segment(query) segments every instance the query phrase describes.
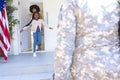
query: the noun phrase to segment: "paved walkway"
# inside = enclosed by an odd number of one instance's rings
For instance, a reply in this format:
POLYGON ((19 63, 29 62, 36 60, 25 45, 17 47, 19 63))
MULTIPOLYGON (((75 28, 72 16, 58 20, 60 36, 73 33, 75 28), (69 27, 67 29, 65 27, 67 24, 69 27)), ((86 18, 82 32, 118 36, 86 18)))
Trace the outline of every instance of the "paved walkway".
POLYGON ((40 52, 36 58, 33 57, 32 54, 29 53, 25 54, 21 54, 17 56, 9 56, 9 59, 7 63, 3 63, 3 58, 0 58, 0 80, 52 80, 53 68, 54 59, 53 57, 54 53, 52 52, 44 53, 46 52, 40 52))

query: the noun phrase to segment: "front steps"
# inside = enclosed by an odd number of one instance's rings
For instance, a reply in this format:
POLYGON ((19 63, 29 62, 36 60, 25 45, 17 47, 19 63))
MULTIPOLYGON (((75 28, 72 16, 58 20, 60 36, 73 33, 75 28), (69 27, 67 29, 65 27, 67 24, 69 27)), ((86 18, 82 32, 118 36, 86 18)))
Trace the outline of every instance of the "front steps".
POLYGON ((31 53, 23 54, 21 54, 17 56, 9 56, 9 59, 7 63, 3 63, 2 60, 2 58, 0 58, 0 80, 52 80, 53 70, 54 56, 53 58, 54 54, 53 52, 39 52, 37 57, 35 58, 33 57, 31 53))

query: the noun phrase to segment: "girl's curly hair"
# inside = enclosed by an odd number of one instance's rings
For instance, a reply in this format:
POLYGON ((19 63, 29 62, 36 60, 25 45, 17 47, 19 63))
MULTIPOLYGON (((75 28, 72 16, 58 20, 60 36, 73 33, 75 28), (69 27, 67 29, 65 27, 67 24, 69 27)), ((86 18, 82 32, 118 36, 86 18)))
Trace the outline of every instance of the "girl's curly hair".
POLYGON ((31 13, 33 13, 32 10, 35 9, 36 9, 37 12, 40 12, 40 9, 38 5, 31 5, 30 8, 29 8, 31 13))

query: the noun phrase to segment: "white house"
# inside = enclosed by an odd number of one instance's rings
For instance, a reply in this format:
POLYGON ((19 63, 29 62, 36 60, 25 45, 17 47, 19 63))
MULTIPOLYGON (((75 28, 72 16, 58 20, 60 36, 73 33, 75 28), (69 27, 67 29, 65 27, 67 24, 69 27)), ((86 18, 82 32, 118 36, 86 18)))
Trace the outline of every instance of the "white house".
POLYGON ((12 41, 11 52, 12 54, 17 55, 23 52, 27 52, 28 50, 32 48, 32 44, 31 33, 30 29, 22 33, 20 33, 20 29, 26 24, 30 21, 31 17, 30 18, 29 6, 33 4, 38 4, 41 8, 42 6, 41 10, 43 13, 43 17, 46 22, 55 29, 51 30, 50 30, 46 28, 44 28, 44 50, 42 51, 54 51, 54 50, 56 46, 57 39, 56 38, 57 34, 57 30, 58 16, 60 7, 62 4, 64 0, 13 0, 13 5, 17 7, 19 9, 15 12, 14 13, 14 17, 18 19, 20 22, 20 24, 15 27, 14 30, 14 40, 12 41))

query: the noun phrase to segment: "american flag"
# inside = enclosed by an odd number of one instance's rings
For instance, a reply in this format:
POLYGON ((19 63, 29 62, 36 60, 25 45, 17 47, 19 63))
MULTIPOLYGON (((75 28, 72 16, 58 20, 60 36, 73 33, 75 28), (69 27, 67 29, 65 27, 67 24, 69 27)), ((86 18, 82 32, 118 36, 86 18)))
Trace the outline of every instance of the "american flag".
POLYGON ((6 0, 0 0, 0 54, 2 54, 2 57, 3 55, 5 62, 8 58, 8 54, 7 56, 8 51, 10 48, 10 36, 8 24, 7 14, 6 9, 6 0))

